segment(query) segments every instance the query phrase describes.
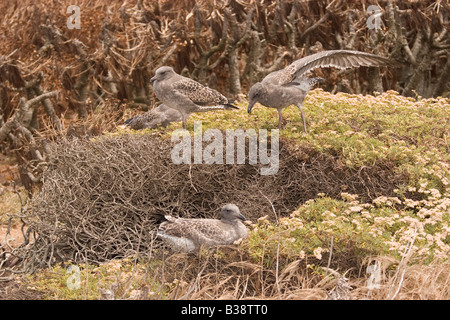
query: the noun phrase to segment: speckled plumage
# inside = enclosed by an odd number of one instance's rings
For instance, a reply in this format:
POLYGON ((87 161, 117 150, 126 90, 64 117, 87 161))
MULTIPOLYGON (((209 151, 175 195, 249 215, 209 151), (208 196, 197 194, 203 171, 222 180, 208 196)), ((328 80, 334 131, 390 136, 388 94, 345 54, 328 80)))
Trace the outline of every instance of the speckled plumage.
POLYGON ((157 69, 154 77, 150 80, 153 84, 153 89, 157 98, 169 107, 177 110, 182 114, 183 128, 186 128, 186 121, 190 114, 194 112, 205 112, 213 110, 220 110, 237 109, 227 98, 217 91, 207 87, 193 80, 180 75, 174 72, 173 68, 168 66, 164 66, 157 69))
POLYGON ((255 103, 258 102, 267 107, 276 108, 279 115, 279 128, 281 128, 282 115, 281 114, 282 109, 291 105, 295 105, 301 110, 305 133, 306 131, 306 123, 302 108, 302 103, 310 89, 319 79, 310 78, 304 77, 307 73, 317 68, 328 67, 333 67, 341 69, 364 66, 384 66, 395 65, 389 59, 372 54, 358 51, 346 50, 330 50, 316 53, 295 61, 283 69, 270 73, 260 82, 255 83, 249 91, 249 101, 248 112, 250 113, 255 103))
POLYGON ((150 110, 142 114, 137 115, 134 117, 126 120, 124 124, 132 129, 137 130, 148 128, 153 129, 159 126, 165 127, 172 122, 178 121, 182 120, 181 114, 177 110, 170 108, 163 104, 162 104, 157 107, 150 110))
POLYGON ((293 82, 303 79, 305 74, 317 68, 332 67, 340 69, 345 69, 363 66, 384 66, 393 65, 393 62, 386 58, 369 53, 351 50, 329 50, 316 53, 297 60, 293 62, 283 69, 271 73, 264 78, 262 82, 268 84, 287 85, 293 82))
POLYGON ((166 221, 161 223, 158 229, 157 236, 168 244, 174 251, 190 252, 199 250, 201 246, 210 247, 220 245, 229 245, 240 239, 247 237, 247 229, 243 223, 238 220, 245 220, 244 216, 240 213, 239 208, 233 204, 228 204, 222 207, 220 220, 214 219, 191 219, 177 218, 170 216, 165 216, 166 221))
POLYGON ((200 106, 206 106, 226 104, 228 103, 228 99, 216 90, 206 87, 195 81, 191 79, 184 77, 174 82, 172 87, 182 94, 186 96, 196 104, 200 106))

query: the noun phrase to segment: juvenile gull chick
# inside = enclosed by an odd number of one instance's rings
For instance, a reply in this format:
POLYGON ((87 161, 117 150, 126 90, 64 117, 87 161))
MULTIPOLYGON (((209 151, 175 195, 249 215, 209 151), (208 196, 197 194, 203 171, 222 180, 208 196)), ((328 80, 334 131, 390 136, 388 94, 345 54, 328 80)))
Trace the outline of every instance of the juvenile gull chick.
POLYGON ((245 217, 240 212, 239 208, 233 204, 227 204, 221 208, 221 219, 191 219, 177 218, 167 215, 163 217, 168 221, 161 222, 157 232, 157 236, 168 244, 175 251, 187 252, 198 251, 202 245, 209 247, 220 245, 226 245, 231 244, 240 239, 247 237, 247 228, 240 220, 245 221, 245 217))
POLYGON ((170 108, 163 104, 162 104, 157 107, 150 110, 142 114, 136 115, 136 116, 125 121, 123 125, 130 127, 131 129, 138 130, 148 128, 153 129, 159 126, 165 127, 172 122, 182 120, 181 114, 177 110, 170 108))
POLYGON ((182 115, 183 128, 186 128, 186 121, 190 114, 194 112, 205 112, 213 110, 220 110, 239 109, 232 104, 228 99, 216 90, 206 87, 199 83, 193 80, 180 75, 174 72, 173 68, 168 66, 164 66, 157 69, 154 76, 150 80, 153 85, 153 89, 158 99, 171 108, 178 110, 182 115))
POLYGON ((305 119, 302 107, 302 103, 311 87, 316 83, 323 79, 317 78, 308 78, 304 76, 307 72, 317 68, 328 67, 333 67, 341 69, 364 66, 387 66, 396 64, 385 58, 372 54, 358 51, 344 50, 330 50, 316 53, 295 61, 283 69, 270 73, 260 82, 255 83, 250 89, 248 94, 249 98, 248 113, 250 113, 254 105, 258 102, 267 107, 276 108, 279 115, 278 129, 282 126, 282 110, 291 105, 296 105, 300 110, 303 122, 305 132, 307 132, 305 119))

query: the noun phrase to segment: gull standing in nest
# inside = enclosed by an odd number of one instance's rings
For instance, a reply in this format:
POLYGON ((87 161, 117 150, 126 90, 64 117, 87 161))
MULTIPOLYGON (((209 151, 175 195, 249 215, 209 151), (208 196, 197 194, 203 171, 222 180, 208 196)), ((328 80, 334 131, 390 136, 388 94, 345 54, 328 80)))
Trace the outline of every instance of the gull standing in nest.
POLYGON ((358 51, 346 50, 330 50, 316 53, 295 61, 283 69, 270 73, 260 82, 255 83, 249 90, 249 103, 247 111, 250 113, 254 105, 258 102, 267 107, 276 108, 278 112, 279 118, 278 128, 281 129, 282 123, 282 110, 291 105, 296 105, 300 110, 303 122, 305 132, 307 132, 305 119, 302 104, 309 91, 315 84, 324 79, 318 78, 309 78, 304 76, 310 71, 317 68, 330 67, 334 67, 340 69, 345 69, 363 66, 367 67, 374 66, 391 66, 396 64, 389 60, 389 59, 372 54, 358 51))
POLYGON ((227 245, 232 244, 236 241, 247 237, 247 228, 240 220, 245 221, 245 217, 240 212, 239 208, 233 204, 227 204, 221 208, 221 219, 194 219, 176 218, 168 215, 164 216, 165 221, 160 224, 157 233, 157 237, 165 241, 173 250, 187 253, 199 250, 201 246, 210 247, 221 245, 227 245))
POLYGON ((168 66, 164 66, 157 69, 154 76, 149 80, 153 85, 153 89, 157 98, 169 107, 177 110, 181 113, 183 126, 184 130, 186 127, 186 121, 190 114, 196 112, 205 112, 213 110, 222 110, 239 109, 230 103, 233 103, 216 90, 207 87, 193 80, 180 75, 174 72, 173 68, 168 66))

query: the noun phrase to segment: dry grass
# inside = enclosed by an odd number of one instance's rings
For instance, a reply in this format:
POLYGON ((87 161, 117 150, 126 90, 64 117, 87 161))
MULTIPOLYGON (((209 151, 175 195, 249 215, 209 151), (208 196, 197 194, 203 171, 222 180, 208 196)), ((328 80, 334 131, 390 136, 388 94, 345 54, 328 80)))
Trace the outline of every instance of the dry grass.
POLYGON ((351 282, 355 287, 352 293, 352 299, 363 299, 386 300, 394 299, 399 300, 448 300, 450 297, 450 264, 446 263, 435 263, 427 265, 421 263, 409 265, 405 264, 401 264, 389 257, 376 257, 370 262, 379 261, 381 268, 381 282, 379 287, 373 288, 367 286, 367 277, 358 278, 351 282))
MULTIPOLYGON (((247 299, 256 300, 264 299, 285 300, 325 300, 337 283, 337 279, 344 275, 330 269, 315 267, 313 259, 298 259, 285 264, 281 261, 275 261, 274 266, 278 264, 281 268, 267 267, 251 261, 244 241, 239 247, 224 247, 208 251, 204 250, 197 255, 171 254, 163 250, 156 251, 139 260, 129 259, 115 260, 95 266, 79 264, 81 271, 81 284, 79 290, 68 290, 66 285, 68 278, 66 267, 58 266, 21 278, 21 290, 32 290, 41 294, 44 299, 105 299, 198 300, 243 300, 247 299)), ((377 287, 370 285, 370 273, 366 273, 367 265, 361 266, 361 274, 349 277, 348 285, 352 288, 347 293, 347 299, 356 300, 448 300, 450 296, 449 288, 450 274, 450 267, 449 263, 428 265, 420 264, 399 266, 399 262, 391 258, 379 256, 370 260, 370 265, 379 260, 381 267, 380 280, 377 287), (401 282, 396 275, 398 270, 402 275, 401 282)))

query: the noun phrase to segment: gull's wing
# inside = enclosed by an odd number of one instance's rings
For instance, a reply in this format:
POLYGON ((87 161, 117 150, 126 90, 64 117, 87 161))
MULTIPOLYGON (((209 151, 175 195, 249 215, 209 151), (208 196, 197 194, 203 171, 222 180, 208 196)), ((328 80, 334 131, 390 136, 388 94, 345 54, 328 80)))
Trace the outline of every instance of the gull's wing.
POLYGON ((333 67, 341 69, 345 69, 363 66, 393 66, 397 64, 386 58, 372 54, 359 51, 345 50, 330 50, 316 53, 295 61, 285 68, 274 72, 266 76, 263 80, 263 82, 276 84, 280 85, 284 85, 301 78, 304 74, 317 68, 329 67, 333 67))
POLYGON ((224 229, 219 220, 209 219, 178 219, 171 217, 169 221, 163 222, 160 226, 159 230, 164 232, 167 235, 177 237, 190 239, 196 243, 219 244, 230 241, 231 235, 229 228, 224 229))
POLYGON ((201 106, 208 106, 219 105, 228 103, 228 99, 216 90, 210 88, 205 86, 194 80, 184 77, 180 76, 172 83, 172 87, 181 94, 187 97, 194 103, 201 106))

